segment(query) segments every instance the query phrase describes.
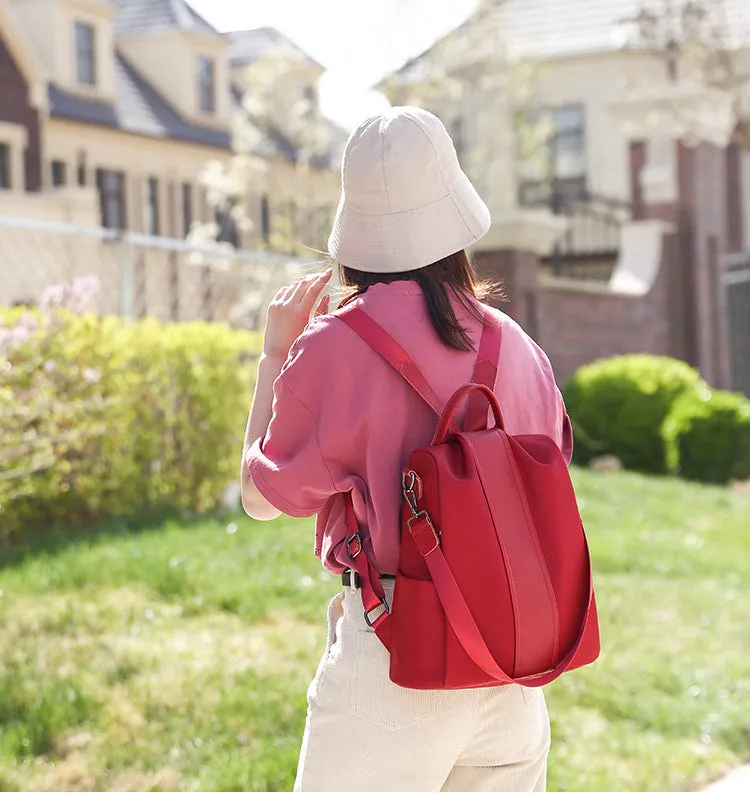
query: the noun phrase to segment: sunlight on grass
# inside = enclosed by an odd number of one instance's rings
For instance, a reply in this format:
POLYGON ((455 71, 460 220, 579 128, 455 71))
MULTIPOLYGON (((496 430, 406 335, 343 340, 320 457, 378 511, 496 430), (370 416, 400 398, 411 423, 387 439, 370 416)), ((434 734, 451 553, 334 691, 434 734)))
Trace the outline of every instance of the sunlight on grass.
MULTIPOLYGON (((282 519, 266 525, 231 517, 130 529, 123 523, 78 538, 50 537, 25 548, 10 548, 0 569, 0 787, 4 790, 290 790, 304 721, 305 692, 324 642, 325 601, 338 587, 310 555, 311 523, 282 519)), ((750 754, 750 642, 750 499, 727 491, 632 475, 575 473, 594 558, 603 647, 602 659, 592 668, 566 676, 546 690, 554 727, 549 790, 668 790, 699 787, 750 754)))

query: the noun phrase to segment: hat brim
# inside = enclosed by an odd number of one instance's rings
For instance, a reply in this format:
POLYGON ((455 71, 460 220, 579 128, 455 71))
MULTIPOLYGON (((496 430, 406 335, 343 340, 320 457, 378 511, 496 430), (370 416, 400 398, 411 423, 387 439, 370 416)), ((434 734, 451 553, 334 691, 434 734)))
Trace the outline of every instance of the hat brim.
POLYGON ((429 265, 470 246, 486 235, 492 225, 489 209, 463 171, 458 171, 454 182, 447 194, 428 206, 397 213, 372 215, 352 207, 343 191, 328 243, 329 253, 336 262, 360 271, 374 273, 398 273, 412 271, 429 265))

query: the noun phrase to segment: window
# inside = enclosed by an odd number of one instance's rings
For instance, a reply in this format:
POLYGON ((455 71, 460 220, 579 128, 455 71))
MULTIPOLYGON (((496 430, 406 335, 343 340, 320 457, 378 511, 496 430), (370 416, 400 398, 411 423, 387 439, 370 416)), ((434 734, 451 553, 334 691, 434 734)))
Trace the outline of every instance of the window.
POLYGON ((78 186, 85 186, 87 183, 87 170, 86 155, 85 151, 81 151, 78 153, 77 174, 78 186))
POLYGON ((188 183, 182 183, 182 208, 183 230, 183 234, 185 237, 189 234, 193 220, 192 186, 188 183))
POLYGON ((85 23, 75 23, 75 30, 76 62, 76 68, 77 80, 79 84, 92 86, 96 83, 95 60, 95 34, 93 26, 85 23))
POLYGON ((0 189, 8 189, 11 187, 10 178, 10 171, 11 167, 10 158, 10 147, 6 144, 0 143, 0 189))
POLYGON ((146 233, 152 235, 160 235, 159 218, 159 183, 156 178, 150 177, 147 182, 146 211, 146 217, 145 221, 146 233))
POLYGON ((198 59, 198 81, 199 107, 202 112, 207 113, 215 113, 215 87, 214 62, 211 58, 201 55, 198 59))
POLYGON ((305 85, 302 90, 302 99, 310 106, 308 110, 313 110, 317 104, 317 91, 315 86, 309 85, 305 85))
POLYGON ((268 198, 265 194, 261 199, 260 205, 261 227, 261 234, 263 239, 266 244, 269 240, 271 231, 270 214, 270 207, 268 198))
POLYGON ((66 178, 66 162, 58 160, 53 160, 51 164, 51 175, 52 185, 55 187, 65 186, 67 181, 66 178))
POLYGON ((586 192, 585 114, 583 105, 569 105, 539 111, 529 116, 522 126, 521 136, 526 138, 526 144, 532 150, 521 153, 519 204, 527 206, 544 204, 556 208, 567 200, 581 198, 586 192))
POLYGON ((229 242, 234 248, 239 248, 239 237, 236 224, 230 210, 217 210, 215 214, 215 220, 220 229, 216 240, 223 242, 229 242))
POLYGON ((101 223, 105 228, 122 230, 126 228, 125 185, 125 178, 123 173, 106 170, 97 169, 97 185, 100 197, 101 223))

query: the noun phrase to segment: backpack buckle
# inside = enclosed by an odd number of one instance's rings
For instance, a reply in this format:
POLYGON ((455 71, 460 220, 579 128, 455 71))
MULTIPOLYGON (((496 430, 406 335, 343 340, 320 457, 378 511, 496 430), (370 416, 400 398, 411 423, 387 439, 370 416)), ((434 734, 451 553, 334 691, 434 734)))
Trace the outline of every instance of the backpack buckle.
POLYGON ((402 490, 404 498, 410 509, 415 518, 419 513, 418 501, 421 491, 417 473, 412 470, 402 472, 402 490))
POLYGON ((384 596, 381 600, 379 605, 372 609, 364 612, 364 618, 365 622, 370 628, 375 629, 386 616, 390 614, 390 607, 385 597, 384 596), (369 615, 381 608, 384 609, 371 620, 369 615))
POLYGON ((358 533, 355 533, 346 540, 347 551, 352 559, 356 558, 363 550, 361 538, 358 533), (352 546, 356 544, 356 548, 352 546))
POLYGON ((425 510, 414 514, 407 522, 409 532, 417 547, 419 554, 425 557, 431 553, 440 546, 440 537, 438 532, 435 528, 429 515, 425 510))

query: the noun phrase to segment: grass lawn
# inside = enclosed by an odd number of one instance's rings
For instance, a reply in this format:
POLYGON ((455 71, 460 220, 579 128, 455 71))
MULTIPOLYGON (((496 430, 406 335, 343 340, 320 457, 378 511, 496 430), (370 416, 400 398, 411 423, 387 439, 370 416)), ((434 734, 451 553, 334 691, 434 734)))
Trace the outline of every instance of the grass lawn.
MULTIPOLYGON (((0 551, 0 790, 290 790, 304 721, 305 691, 323 646, 325 601, 338 587, 312 557, 312 524, 285 519, 266 524, 232 517, 127 528, 123 523, 76 539, 45 538, 30 547, 0 551)), ((750 497, 725 490, 630 474, 578 472, 574 475, 593 551, 604 653, 595 667, 568 675, 546 690, 554 729, 548 789, 649 791, 697 788, 750 756, 750 497)))

